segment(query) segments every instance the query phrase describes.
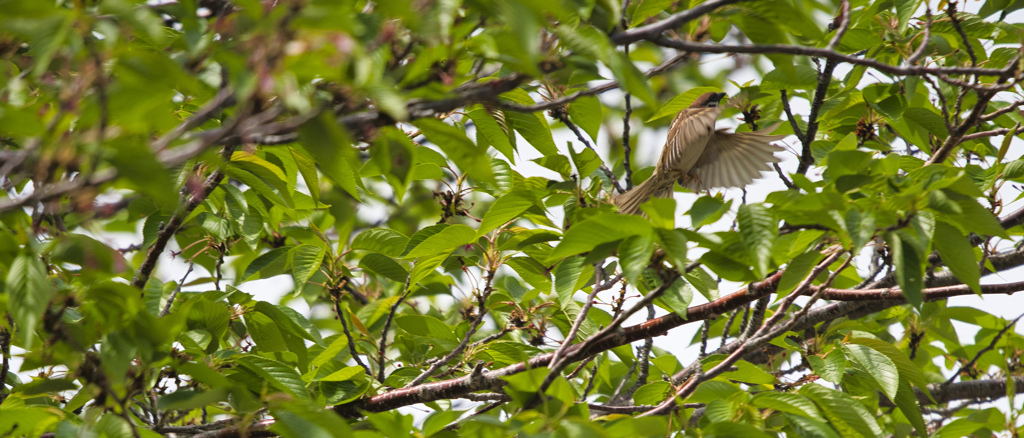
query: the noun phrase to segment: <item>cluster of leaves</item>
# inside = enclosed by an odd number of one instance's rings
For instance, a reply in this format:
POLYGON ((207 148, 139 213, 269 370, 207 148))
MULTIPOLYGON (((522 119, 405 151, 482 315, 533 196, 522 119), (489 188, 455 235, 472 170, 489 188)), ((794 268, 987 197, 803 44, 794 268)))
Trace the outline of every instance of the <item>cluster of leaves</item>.
POLYGON ((0 0, 0 186, 0 357, 0 435, 125 436, 277 434, 283 436, 489 436, 514 434, 584 436, 867 436, 894 435, 981 436, 1017 428, 1019 412, 975 405, 1004 396, 1012 407, 1020 384, 1022 339, 1004 319, 978 309, 946 305, 947 296, 1018 292, 1024 284, 981 281, 1022 264, 1022 210, 1006 214, 1024 174, 1013 138, 1021 132, 1022 26, 1004 20, 1021 2, 987 0, 976 14, 919 0, 633 1, 584 0, 431 2, 295 0, 67 1, 0 0), (741 131, 782 123, 775 133, 794 135, 798 158, 769 178, 786 187, 753 202, 718 194, 687 194, 646 202, 643 217, 618 215, 608 199, 650 175, 653 144, 637 145, 638 122, 654 130, 703 93, 728 83, 739 95, 724 117, 742 116, 741 131), (729 69, 707 74, 701 55, 728 52, 759 80, 733 84, 729 69), (703 322, 701 332, 683 343, 673 328, 703 322), (977 326, 975 339, 964 341, 950 321, 977 326), (264 292, 272 284, 292 284, 279 300, 264 292), (646 310, 647 322, 627 327, 626 319, 646 310), (719 292, 722 280, 741 284, 733 294, 719 292), (601 101, 597 95, 617 88, 621 99, 601 101), (422 403, 428 415, 399 408, 422 403))

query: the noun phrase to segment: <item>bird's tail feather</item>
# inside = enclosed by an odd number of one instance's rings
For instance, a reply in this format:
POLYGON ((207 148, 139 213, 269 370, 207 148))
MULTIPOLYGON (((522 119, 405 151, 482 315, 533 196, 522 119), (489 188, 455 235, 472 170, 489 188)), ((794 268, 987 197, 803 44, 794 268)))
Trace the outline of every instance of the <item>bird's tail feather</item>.
POLYGON ((653 196, 663 198, 672 197, 674 186, 674 180, 667 178, 663 178, 656 173, 639 185, 628 191, 616 197, 613 202, 618 208, 620 213, 625 214, 639 214, 641 205, 653 196))

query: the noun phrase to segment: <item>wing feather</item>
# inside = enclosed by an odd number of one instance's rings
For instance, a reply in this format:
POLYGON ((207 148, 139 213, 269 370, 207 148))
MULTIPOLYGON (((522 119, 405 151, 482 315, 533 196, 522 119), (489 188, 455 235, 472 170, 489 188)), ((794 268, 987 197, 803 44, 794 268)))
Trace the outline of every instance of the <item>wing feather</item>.
POLYGON ((670 125, 665 147, 656 168, 665 174, 676 172, 681 175, 691 169, 701 156, 710 140, 715 136, 715 123, 721 112, 721 107, 708 107, 704 108, 692 108, 681 111, 670 125))
POLYGON ((756 132, 736 133, 717 131, 708 139, 707 145, 688 173, 689 177, 685 183, 681 179, 680 183, 694 191, 720 187, 742 187, 760 177, 760 172, 773 169, 768 163, 776 163, 781 160, 773 154, 784 149, 770 142, 780 140, 786 135, 770 135, 777 125, 765 129, 756 132))

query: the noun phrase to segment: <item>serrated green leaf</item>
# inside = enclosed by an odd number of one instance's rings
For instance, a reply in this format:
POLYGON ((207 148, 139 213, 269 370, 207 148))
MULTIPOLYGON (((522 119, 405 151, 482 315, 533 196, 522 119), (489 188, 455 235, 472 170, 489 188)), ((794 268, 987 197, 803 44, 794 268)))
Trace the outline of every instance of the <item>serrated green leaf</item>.
MULTIPOLYGON (((570 120, 584 130, 596 144, 598 140, 598 135, 603 119, 603 107, 599 99, 593 96, 585 96, 576 100, 569 105, 568 110, 570 120)), ((588 175, 591 173, 581 173, 581 175, 588 175)))
POLYGON ((903 237, 899 234, 890 232, 886 240, 892 251, 894 265, 896 272, 897 281, 905 298, 914 306, 920 308, 922 303, 923 271, 920 258, 912 244, 904 241, 903 237))
POLYGON ((677 269, 683 270, 687 264, 687 239, 685 235, 681 230, 671 229, 656 229, 658 241, 669 260, 677 269))
POLYGON ((980 282, 980 272, 974 251, 967 237, 962 234, 956 227, 950 225, 943 221, 937 221, 933 240, 933 244, 938 251, 944 263, 960 281, 967 285, 977 294, 981 295, 980 282))
POLYGON ((873 414, 867 410, 864 406, 848 394, 813 383, 802 386, 798 392, 814 401, 828 419, 831 425, 837 429, 841 436, 859 436, 870 437, 881 436, 883 432, 873 414))
POLYGON ((449 252, 461 246, 473 242, 476 238, 476 231, 465 225, 459 224, 455 224, 443 228, 427 237, 420 242, 416 243, 418 233, 410 239, 410 245, 414 245, 409 250, 403 257, 411 259, 426 256, 431 256, 444 253, 445 255, 449 252))
POLYGON ((603 164, 599 156, 592 149, 584 147, 578 154, 571 145, 568 148, 570 155, 580 177, 586 177, 591 175, 603 164))
POLYGON ((585 257, 569 257, 564 260, 556 267, 554 276, 555 278, 554 286, 556 295, 564 308, 572 299, 572 295, 577 291, 575 287, 580 277, 585 265, 585 257))
POLYGON ((624 239, 620 244, 618 248, 619 263, 623 271, 625 277, 630 284, 635 284, 640 275, 649 263, 654 251, 654 239, 651 233, 630 236, 624 239))
POLYGON ((478 105, 473 105, 467 112, 467 114, 473 122, 480 135, 483 135, 487 142, 509 160, 514 163, 515 147, 514 143, 515 137, 509 133, 507 128, 503 126, 499 122, 488 110, 483 107, 478 105))
POLYGON ((466 135, 463 130, 436 119, 426 118, 416 120, 414 123, 430 141, 439 147, 445 154, 461 171, 467 174, 477 182, 494 184, 494 175, 490 165, 490 159, 486 152, 477 147, 466 135))
POLYGON ((783 298, 795 289, 806 277, 823 256, 818 252, 813 251, 801 254, 789 262, 779 281, 776 300, 783 298))
POLYGON ((296 148, 289 147, 289 150, 306 185, 315 203, 319 204, 320 193, 319 180, 319 176, 316 169, 316 165, 315 161, 302 151, 296 148))
POLYGON ((613 52, 609 58, 609 68, 622 87, 625 90, 651 108, 656 108, 658 102, 656 97, 648 80, 624 53, 620 52, 613 52))
POLYGON ((702 196, 693 203, 688 213, 691 217, 692 226, 696 228, 716 222, 728 211, 731 205, 732 201, 725 201, 720 197, 702 196))
POLYGON ((391 257, 397 257, 402 255, 406 248, 409 242, 409 238, 402 234, 394 230, 383 228, 373 228, 365 231, 356 236, 349 247, 354 250, 364 250, 381 253, 391 257))
POLYGON ((651 117, 647 119, 648 123, 665 117, 674 116, 684 109, 688 108, 697 98, 706 93, 721 92, 721 89, 716 87, 696 87, 687 90, 687 91, 676 96, 668 102, 660 107, 651 117))
POLYGON ((358 189, 362 184, 355 169, 362 167, 351 141, 340 125, 334 122, 328 112, 324 112, 321 116, 312 119, 300 128, 300 144, 311 157, 316 157, 316 162, 327 177, 357 200, 360 199, 358 189))
POLYGON ((359 263, 359 267, 370 272, 384 277, 397 282, 404 282, 408 277, 409 273, 403 266, 393 259, 382 254, 376 253, 371 253, 364 256, 359 263))
POLYGON ((319 269, 326 253, 326 249, 322 247, 314 245, 303 244, 293 248, 290 254, 292 261, 292 274, 295 285, 295 293, 297 294, 301 292, 307 282, 319 269))
POLYGON ((349 366, 328 375, 318 380, 323 381, 331 381, 336 382, 362 379, 365 375, 365 369, 360 366, 349 366))
POLYGON ((756 394, 751 398, 751 404, 762 409, 772 409, 778 411, 811 418, 821 421, 825 420, 820 412, 812 401, 805 396, 795 393, 786 393, 770 391, 764 391, 756 394))
POLYGON ((288 262, 288 255, 293 247, 283 247, 273 249, 259 256, 248 265, 241 278, 242 282, 254 279, 253 277, 259 274, 259 279, 266 278, 284 273, 288 262))
POLYGON ((743 204, 738 210, 737 219, 741 236, 750 255, 755 262, 755 267, 758 276, 762 277, 766 275, 772 261, 772 250, 775 240, 778 235, 778 226, 777 221, 771 211, 760 204, 743 204))
POLYGON ((883 354, 865 345, 857 344, 844 344, 843 347, 848 357, 854 360, 859 365, 861 369, 867 372, 877 386, 875 387, 878 389, 891 400, 895 400, 899 387, 900 378, 898 370, 895 364, 887 357, 883 354))
POLYGON ((305 399, 309 399, 309 394, 301 377, 295 369, 281 362, 253 354, 245 354, 234 359, 236 363, 258 376, 265 382, 274 388, 281 390, 299 398, 305 399))
POLYGON ((648 221, 636 216, 628 216, 611 213, 607 213, 592 217, 575 225, 566 232, 561 242, 549 256, 549 260, 556 261, 568 256, 590 251, 600 244, 616 241, 632 235, 652 233, 653 229, 648 221))
POLYGON ((501 197, 494 201, 482 219, 480 227, 477 231, 477 236, 481 236, 506 223, 518 217, 535 204, 536 198, 528 193, 516 192, 511 192, 501 197))
POLYGON ((644 22, 649 18, 653 17, 667 10, 673 2, 673 0, 641 0, 636 6, 632 14, 631 27, 634 27, 644 22))
POLYGON ((674 395, 674 390, 672 386, 669 382, 661 381, 655 381, 642 386, 633 394, 633 399, 634 405, 642 406, 643 405, 657 405, 664 401, 665 399, 674 395))

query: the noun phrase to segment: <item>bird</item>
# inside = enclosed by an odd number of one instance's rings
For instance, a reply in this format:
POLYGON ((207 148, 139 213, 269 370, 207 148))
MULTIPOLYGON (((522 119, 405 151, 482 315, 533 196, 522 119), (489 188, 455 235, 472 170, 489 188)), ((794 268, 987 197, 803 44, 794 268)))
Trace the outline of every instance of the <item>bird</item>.
POLYGON ((727 94, 710 92, 700 96, 687 108, 679 112, 670 124, 667 139, 653 173, 647 180, 630 190, 614 198, 613 202, 621 214, 639 214, 641 205, 653 196, 667 198, 672 196, 676 182, 684 187, 697 191, 720 187, 742 187, 760 177, 760 172, 773 169, 767 164, 781 161, 773 154, 784 149, 770 142, 783 139, 786 135, 770 135, 778 124, 765 129, 752 132, 730 133, 723 129, 716 130, 716 121, 723 109, 718 104, 727 94))

